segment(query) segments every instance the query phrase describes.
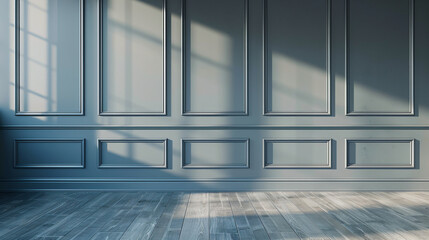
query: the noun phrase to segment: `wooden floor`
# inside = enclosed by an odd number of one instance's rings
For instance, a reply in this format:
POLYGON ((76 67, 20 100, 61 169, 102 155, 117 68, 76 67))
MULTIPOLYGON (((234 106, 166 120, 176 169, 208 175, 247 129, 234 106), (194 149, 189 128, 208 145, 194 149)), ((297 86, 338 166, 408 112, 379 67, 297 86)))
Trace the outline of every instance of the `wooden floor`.
POLYGON ((261 192, 239 193, 167 193, 145 192, 33 192, 31 193, 0 193, 0 239, 62 239, 181 239, 185 240, 202 239, 366 239, 381 239, 394 240, 429 239, 429 192, 261 192))

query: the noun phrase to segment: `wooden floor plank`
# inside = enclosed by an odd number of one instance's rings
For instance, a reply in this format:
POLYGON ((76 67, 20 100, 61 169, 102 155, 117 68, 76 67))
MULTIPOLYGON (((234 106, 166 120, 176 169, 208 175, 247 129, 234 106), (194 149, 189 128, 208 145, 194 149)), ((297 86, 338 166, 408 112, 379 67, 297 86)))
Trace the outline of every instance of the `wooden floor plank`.
POLYGON ((328 198, 325 193, 314 193, 322 209, 329 214, 335 219, 340 222, 345 227, 356 236, 358 236, 364 239, 370 240, 375 239, 373 240, 379 239, 388 240, 387 236, 380 234, 374 229, 368 226, 357 217, 363 214, 361 213, 356 216, 354 213, 357 211, 350 211, 349 207, 348 209, 343 209, 334 204, 333 198, 328 198))
POLYGON ((270 200, 266 197, 265 193, 259 192, 252 192, 248 194, 249 198, 251 202, 259 216, 271 240, 272 239, 299 239, 299 237, 294 230, 278 211, 270 200))
POLYGON ((401 240, 426 239, 429 234, 429 194, 425 192, 262 192, 196 193, 116 192, 37 192, 0 194, 0 239, 44 240, 53 239, 70 240, 87 239, 159 239, 163 240, 192 239, 271 239, 336 239, 401 240))
POLYGON ((4 204, 9 205, 8 209, 0 215, 0 219, 3 219, 0 223, 0 238, 6 234, 11 231, 15 228, 20 228, 25 224, 30 222, 45 214, 51 209, 58 207, 61 202, 52 194, 40 193, 29 192, 24 194, 19 197, 15 198, 11 203, 6 203, 4 204), (47 198, 42 196, 45 195, 53 196, 47 198))
MULTIPOLYGON (((331 225, 335 230, 335 231, 340 233, 343 237, 344 239, 357 240, 366 239, 362 237, 354 234, 337 219, 327 212, 322 209, 317 199, 317 197, 314 197, 312 193, 306 195, 309 196, 301 200, 308 204, 308 206, 312 208, 314 212, 315 212, 323 218, 318 221, 323 221, 327 224, 331 225)), ((326 234, 325 232, 325 235, 329 236, 332 234, 326 234)))
POLYGON ((140 208, 137 204, 140 199, 141 195, 140 193, 127 193, 115 206, 117 212, 115 216, 108 221, 100 230, 102 232, 125 232, 134 219, 137 217, 140 208))
POLYGON ((85 194, 85 196, 80 195, 74 197, 71 201, 75 204, 70 204, 68 208, 62 208, 61 212, 59 207, 54 211, 50 211, 46 214, 52 214, 60 216, 65 216, 61 220, 56 223, 51 227, 44 232, 39 233, 37 236, 46 238, 51 237, 62 237, 64 236, 83 221, 89 217, 94 213, 95 209, 91 209, 94 211, 89 211, 82 207, 97 196, 93 194, 85 194))
POLYGON ((125 240, 142 239, 149 239, 156 224, 156 223, 164 211, 172 193, 153 193, 151 197, 145 199, 145 203, 138 216, 134 220, 128 228, 124 234, 121 239, 125 240))
POLYGON ((403 192, 394 192, 390 194, 386 194, 386 197, 392 198, 396 201, 402 206, 413 210, 419 214, 412 214, 412 221, 417 223, 425 227, 425 229, 429 229, 429 194, 425 196, 425 192, 415 192, 411 193, 403 192))
POLYGON ((157 222, 155 227, 149 239, 157 240, 164 239, 178 239, 180 235, 180 228, 181 228, 187 203, 189 199, 189 194, 179 193, 175 193, 170 199, 168 203, 166 208, 157 222), (176 211, 179 214, 175 214, 176 211))
POLYGON ((239 236, 243 239, 255 239, 260 240, 265 239, 269 239, 268 233, 266 231, 255 210, 251 204, 247 194, 243 193, 229 193, 229 197, 231 206, 236 224, 239 231, 239 236))
POLYGON ((123 233, 121 232, 98 232, 90 239, 93 240, 119 240, 121 237, 123 233))
POLYGON ((319 214, 308 206, 302 199, 310 196, 305 195, 300 198, 297 193, 292 197, 288 197, 278 192, 271 192, 266 194, 275 206, 285 219, 292 227, 299 237, 303 239, 307 239, 317 237, 327 237, 324 232, 329 232, 329 236, 338 238, 342 235, 338 232, 326 222, 324 220, 319 214))
POLYGON ((239 237, 237 227, 233 215, 231 207, 229 200, 228 194, 224 193, 210 193, 209 197, 210 207, 210 239, 238 239, 239 237))
POLYGON ((115 214, 117 210, 116 205, 125 197, 125 193, 103 193, 98 196, 90 202, 85 206, 83 207, 84 211, 88 211, 93 214, 87 218, 68 232, 61 240, 70 240, 68 239, 80 240, 89 239, 97 233, 115 214), (94 202, 98 204, 93 205, 94 202))
POLYGON ((406 239, 423 239, 429 237, 429 231, 424 225, 419 223, 414 216, 422 216, 417 212, 407 208, 398 201, 393 201, 391 197, 387 197, 382 193, 378 192, 376 193, 372 193, 370 198, 379 204, 377 208, 372 212, 382 218, 386 219, 386 228, 390 229, 389 232, 394 232, 398 235, 402 236, 406 239))
MULTIPOLYGON (((69 217, 71 213, 80 209, 80 208, 84 203, 89 201, 97 195, 93 194, 86 194, 84 198, 83 196, 77 197, 71 197, 66 194, 52 193, 46 193, 45 196, 40 196, 39 198, 35 199, 36 201, 40 198, 45 198, 51 202, 51 203, 47 209, 45 205, 41 209, 36 209, 32 217, 30 217, 31 220, 24 223, 1 236, 2 239, 27 239, 35 237, 38 237, 38 235, 43 233, 56 225, 60 223, 65 219, 69 217), (63 208, 67 204, 73 205, 69 208, 63 208)), ((25 215, 31 214, 31 211, 24 214, 25 215)), ((25 219, 25 216, 21 216, 21 218, 25 219)))
POLYGON ((186 212, 182 230, 179 239, 184 240, 194 239, 197 240, 209 240, 209 193, 192 193, 190 198, 186 212))

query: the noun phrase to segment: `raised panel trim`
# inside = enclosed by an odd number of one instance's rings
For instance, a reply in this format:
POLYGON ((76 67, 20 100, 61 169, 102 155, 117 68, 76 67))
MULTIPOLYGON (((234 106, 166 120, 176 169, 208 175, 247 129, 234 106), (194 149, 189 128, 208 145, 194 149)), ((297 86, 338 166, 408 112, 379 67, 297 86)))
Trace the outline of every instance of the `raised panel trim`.
POLYGON ((84 110, 84 88, 85 84, 84 79, 84 4, 84 0, 79 0, 79 66, 79 81, 80 97, 79 112, 22 112, 20 108, 20 0, 15 0, 15 115, 18 116, 81 116, 85 115, 84 110))
POLYGON ((331 0, 326 0, 327 21, 326 28, 326 37, 327 35, 326 44, 326 82, 327 86, 326 99, 327 103, 325 112, 277 112, 267 111, 267 84, 268 72, 266 71, 268 62, 267 60, 268 50, 267 52, 268 44, 268 40, 267 27, 268 21, 267 17, 268 15, 267 0, 263 0, 263 52, 263 82, 262 86, 263 104, 263 115, 266 116, 331 116, 331 86, 332 82, 331 77, 331 0))
POLYGON ((269 139, 263 138, 265 139, 262 139, 263 144, 262 148, 263 156, 263 166, 261 166, 265 169, 328 169, 332 168, 332 155, 331 151, 332 139, 269 139), (325 143, 327 148, 327 165, 281 165, 271 166, 267 164, 267 160, 266 149, 267 143, 288 143, 286 142, 295 143, 325 143))
POLYGON ((85 168, 85 139, 83 138, 76 139, 72 138, 39 138, 17 138, 15 139, 14 140, 14 148, 13 155, 14 153, 13 162, 13 168, 19 169, 22 168, 27 168, 38 169, 42 168, 57 169, 62 169, 67 168, 65 169, 76 168, 85 168), (52 142, 55 143, 77 143, 75 142, 81 143, 81 160, 80 165, 45 165, 41 164, 37 165, 19 165, 17 160, 18 154, 18 146, 17 146, 19 142, 40 143, 52 142))
POLYGON ((99 54, 98 59, 99 66, 98 75, 99 73, 98 82, 98 89, 97 87, 98 95, 98 116, 120 116, 124 117, 129 116, 163 116, 167 115, 167 54, 166 50, 167 50, 166 40, 167 34, 167 16, 166 12, 167 6, 167 0, 162 0, 163 24, 163 37, 162 39, 163 49, 163 110, 160 112, 107 112, 103 111, 103 0, 98 0, 98 50, 99 54))
POLYGON ((415 112, 414 79, 414 27, 414 0, 409 0, 409 97, 409 112, 362 112, 350 111, 349 90, 349 27, 350 17, 349 10, 350 12, 349 3, 350 0, 346 0, 345 3, 345 61, 345 108, 346 116, 414 116, 415 112))
POLYGON ((99 138, 101 139, 97 139, 98 159, 97 163, 97 167, 100 169, 154 169, 165 169, 169 166, 167 166, 168 148, 168 139, 103 139, 99 138), (147 166, 127 165, 103 166, 102 161, 102 143, 163 143, 164 145, 164 164, 160 165, 147 166))
POLYGON ((181 139, 181 165, 182 169, 246 169, 250 167, 250 139, 248 138, 236 138, 232 139, 181 139), (186 143, 232 143, 230 142, 239 143, 245 143, 246 145, 246 165, 242 166, 238 165, 226 166, 219 165, 209 166, 188 166, 185 162, 186 157, 185 146, 186 143))
POLYGON ((413 169, 415 166, 415 139, 380 139, 372 138, 370 139, 345 139, 345 165, 346 169, 404 169, 413 169), (348 153, 349 143, 351 143, 352 142, 371 143, 375 142, 380 143, 391 143, 389 142, 398 143, 409 143, 410 145, 410 165, 392 165, 394 166, 386 165, 377 165, 373 166, 363 165, 351 165, 349 162, 348 153))
POLYGON ((243 27, 244 35, 244 44, 243 42, 244 50, 243 52, 244 56, 244 76, 243 80, 244 84, 244 107, 243 111, 239 112, 191 112, 186 110, 186 47, 186 27, 185 29, 186 21, 186 0, 182 0, 181 7, 182 14, 181 17, 181 39, 182 37, 181 64, 182 77, 181 86, 181 96, 181 110, 182 116, 248 116, 249 100, 249 88, 248 90, 249 82, 248 72, 249 58, 249 49, 248 45, 249 39, 248 35, 249 29, 249 0, 241 0, 244 1, 244 23, 243 27))

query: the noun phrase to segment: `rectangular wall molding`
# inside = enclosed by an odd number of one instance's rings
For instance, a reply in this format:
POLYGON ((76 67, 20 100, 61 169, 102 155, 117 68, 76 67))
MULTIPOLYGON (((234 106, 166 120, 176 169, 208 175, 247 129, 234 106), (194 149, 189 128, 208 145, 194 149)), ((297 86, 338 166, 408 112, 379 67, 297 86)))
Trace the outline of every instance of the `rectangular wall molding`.
POLYGON ((331 149, 332 139, 263 139, 263 167, 269 169, 276 169, 289 168, 293 169, 308 168, 331 168, 331 149))
POLYGON ((414 0, 392 1, 368 0, 362 1, 346 0, 345 7, 346 25, 345 23, 346 55, 345 61, 346 69, 346 99, 345 110, 347 116, 414 116, 414 110, 414 36, 414 0), (356 8, 355 11, 361 11, 362 16, 356 13, 352 16, 356 19, 352 22, 351 15, 352 7, 356 8), (360 45, 355 43, 364 41, 368 43, 361 46, 365 49, 352 50, 360 45), (388 27, 382 24, 388 24, 396 26, 389 31, 388 27), (370 36, 378 39, 371 41, 367 40, 370 36), (375 64, 369 62, 369 58, 376 60, 375 64), (352 36, 359 39, 352 43, 352 36), (398 83, 403 79, 407 80, 407 83, 398 83), (409 14, 406 18, 401 10, 409 14), (358 52, 355 57, 352 52, 358 52), (407 92, 400 92, 407 88, 407 92), (406 69, 402 73, 400 69, 406 69), (353 30, 358 32, 353 34, 353 30), (380 59, 381 55, 385 59, 380 59), (380 99, 375 99, 376 95, 380 99))
POLYGON ((181 144, 182 152, 182 168, 187 168, 210 169, 216 168, 220 169, 249 168, 249 139, 182 139, 182 146, 181 144))
MULTIPOLYGON (((331 115, 331 62, 331 0, 306 1, 294 0, 264 0, 263 21, 263 47, 264 51, 263 58, 263 114, 267 116, 306 116, 331 115), (286 71, 281 78, 282 82, 273 83, 273 76, 276 69, 279 71, 286 71), (282 35, 288 35, 281 40, 279 36, 270 38, 270 33, 269 29, 274 29, 277 34, 280 30, 282 35), (273 107, 275 92, 277 90, 281 90, 283 95, 276 95, 278 99, 277 107, 273 107), (283 4, 287 7, 276 6, 271 8, 278 12, 269 13, 269 4, 283 4), (280 14, 274 21, 270 22, 270 17, 277 13, 280 14), (317 10, 319 14, 305 15, 306 12, 317 10), (277 42, 276 49, 272 49, 271 41, 277 42), (270 28, 270 24, 277 24, 281 25, 276 28, 270 28), (321 55, 309 57, 310 54, 316 54, 315 51, 321 55), (318 85, 321 78, 324 79, 324 84, 318 85), (296 106, 285 107, 285 104, 292 104, 296 106), (308 43, 308 39, 313 39, 312 44, 308 43), (315 32, 324 36, 314 36, 315 32), (320 91, 320 87, 324 87, 326 91, 320 91), (313 49, 311 53, 305 51, 309 49, 313 49), (315 85, 318 92, 314 92, 315 85), (322 102, 324 106, 317 106, 322 102), (324 25, 323 29, 318 25, 324 25), (307 79, 301 79, 303 75, 307 79), (277 87, 271 87, 274 83, 277 87), (273 58, 277 60, 274 64, 273 58), (287 44, 292 44, 288 48, 287 44), (321 70, 325 74, 320 74, 321 70), (287 94, 292 94, 288 98, 287 94), (290 81, 290 84, 284 83, 290 81), (296 100, 296 103, 290 103, 296 100), (295 76, 299 80, 294 79, 295 76), (302 80, 305 80, 304 85, 302 80), (278 105, 283 104, 283 107, 278 105)), ((277 76, 282 74, 278 72, 277 76)))
POLYGON ((0 191, 60 189, 209 191, 330 190, 429 190, 429 101, 429 67, 429 0, 6 0, 0 9, 0 90, 0 191))
POLYGON ((101 168, 111 169, 132 168, 148 168, 152 169, 157 168, 167 168, 168 144, 168 139, 98 139, 98 167, 101 168))
POLYGON ((53 168, 57 169, 64 168, 85 168, 85 139, 29 139, 15 139, 14 144, 14 168, 53 168))
POLYGON ((354 168, 369 169, 373 168, 380 169, 405 168, 414 168, 415 164, 415 140, 413 139, 346 139, 345 160, 346 158, 346 168, 352 169, 354 168))
MULTIPOLYGON (((99 68, 98 91, 98 115, 103 116, 163 116, 167 115, 167 17, 167 0, 158 0, 161 4, 162 18, 162 39, 158 40, 156 36, 151 35, 152 29, 148 29, 145 33, 144 29, 134 29, 138 26, 127 26, 133 24, 141 26, 145 24, 154 23, 151 21, 137 23, 133 22, 127 23, 116 22, 113 20, 105 22, 103 18, 109 16, 104 13, 107 4, 105 4, 106 0, 99 0, 99 24, 98 28, 99 32, 98 38, 99 50, 99 68), (104 60, 109 54, 104 51, 104 47, 109 45, 104 42, 108 39, 103 35, 109 33, 103 29, 109 23, 116 28, 120 28, 121 34, 125 35, 124 38, 128 37, 128 41, 134 41, 136 42, 134 51, 124 58, 136 57, 136 55, 130 55, 141 53, 138 57, 149 54, 149 51, 155 51, 153 46, 148 47, 160 41, 162 45, 162 63, 162 77, 160 80, 162 84, 161 97, 162 101, 146 99, 149 96, 159 98, 153 94, 158 91, 149 89, 157 84, 150 82, 151 86, 142 86, 146 89, 136 87, 141 81, 129 83, 132 86, 120 86, 129 92, 122 97, 131 99, 118 99, 117 92, 111 94, 114 99, 108 100, 109 96, 103 92, 109 89, 118 89, 118 83, 125 83, 133 80, 132 76, 139 78, 146 74, 141 72, 144 71, 155 71, 156 67, 135 66, 131 66, 132 63, 125 63, 125 78, 117 79, 116 86, 108 86, 104 82, 108 77, 104 72, 110 70, 104 60), (105 110, 105 105, 111 102, 111 110, 105 110), (143 68, 136 73, 128 68, 143 68), (155 108, 154 105, 159 105, 159 111, 154 109, 143 110, 147 108, 155 108), (139 110, 125 110, 125 108, 134 109, 141 109, 139 110), (136 98, 133 102, 132 95, 136 98), (144 44, 145 50, 141 49, 144 44), (143 43, 138 41, 148 41, 143 43)), ((143 59, 138 63, 149 64, 154 64, 154 59, 143 59)), ((116 4, 124 4, 122 5, 132 4, 134 1, 122 1, 124 2, 117 1, 116 4)), ((127 11, 143 9, 141 6, 134 7, 130 6, 127 11)), ((137 3, 144 5, 149 5, 148 1, 135 1, 137 3)), ((155 11, 152 6, 145 9, 148 11, 155 11)), ((126 18, 131 21, 131 11, 126 18)), ((129 42, 124 45, 131 47, 129 42)), ((140 13, 140 16, 149 15, 140 13)), ((114 51, 113 46, 109 50, 114 51)), ((112 55, 109 59, 115 59, 112 55)), ((132 12, 137 16, 139 13, 132 12)), ((149 73, 153 75, 156 74, 152 72, 149 73)))
MULTIPOLYGON (((40 57, 46 57, 49 61, 53 57, 49 55, 57 54, 60 50, 56 45, 49 42, 49 36, 43 37, 36 33, 31 32, 29 28, 28 17, 21 14, 22 7, 30 7, 28 3, 21 7, 21 0, 15 0, 15 115, 20 116, 65 116, 84 115, 84 4, 84 0, 73 0, 79 2, 79 35, 76 40, 79 44, 79 63, 78 65, 79 77, 75 80, 79 82, 79 96, 78 111, 72 111, 51 110, 44 111, 34 110, 22 110, 21 103, 29 102, 33 105, 41 104, 44 100, 50 109, 53 105, 58 105, 56 108, 59 108, 59 102, 65 98, 64 94, 60 94, 55 101, 50 95, 45 95, 39 92, 41 83, 32 83, 31 86, 38 86, 37 90, 33 90, 29 88, 30 82, 27 80, 35 76, 30 74, 28 69, 34 69, 39 72, 46 72, 46 78, 52 79, 51 71, 58 72, 58 63, 53 67, 47 63, 42 63, 38 60, 30 57, 28 52, 32 51, 32 55, 40 57), (22 77, 26 78, 25 87, 26 95, 34 96, 38 99, 33 99, 22 101, 22 95, 21 91, 23 88, 22 77), (23 32, 25 41, 31 38, 33 42, 31 48, 27 42, 21 46, 21 41, 23 38, 21 31, 23 32), (21 67, 21 56, 24 52, 26 59, 24 68, 21 67), (50 53, 43 56, 41 46, 46 47, 50 53), (26 23, 21 23, 22 16, 26 19, 26 23), (45 69, 39 70, 44 65, 48 66, 45 69), (26 71, 23 77, 21 73, 21 70, 26 71), (31 68, 28 66, 31 61, 31 68)), ((34 28, 41 32, 48 31, 42 27, 49 28, 48 23, 61 24, 56 21, 50 20, 47 10, 43 13, 38 10, 34 11, 33 15, 39 17, 39 20, 45 18, 39 14, 46 14, 46 25, 39 24, 38 28, 34 28)), ((52 91, 58 91, 58 89, 44 89, 43 91, 50 91, 49 94, 53 94, 52 91)), ((64 103, 63 106, 70 108, 71 103, 64 103)), ((53 87, 54 84, 51 82, 49 87, 53 87)), ((37 9, 39 6, 31 6, 37 9)), ((60 75, 58 78, 65 77, 60 75)), ((54 13, 60 15, 62 13, 54 13)), ((34 23, 34 26, 39 23, 34 23)), ((65 90, 70 92, 70 89, 65 90)))
MULTIPOLYGON (((190 28, 186 26, 194 21, 190 17, 187 5, 191 0, 182 0, 182 85, 182 115, 191 116, 244 116, 248 115, 248 38, 248 0, 216 2, 217 7, 211 5, 211 9, 204 9, 212 12, 221 9, 228 8, 225 3, 232 4, 236 4, 242 2, 242 6, 234 8, 241 8, 240 11, 243 11, 242 40, 242 52, 233 58, 242 58, 242 72, 239 73, 240 77, 235 76, 238 71, 234 72, 237 60, 228 59, 232 63, 226 63, 219 62, 217 58, 222 58, 219 51, 204 52, 200 46, 202 41, 202 36, 215 38, 217 43, 217 47, 222 46, 219 44, 225 44, 226 47, 231 48, 228 54, 235 54, 237 47, 230 42, 237 43, 233 36, 225 36, 229 33, 232 35, 237 34, 237 29, 231 30, 233 25, 237 19, 232 20, 226 23, 226 19, 230 19, 238 16, 239 12, 235 15, 218 15, 222 22, 215 22, 206 23, 207 27, 202 26, 197 22, 192 29, 198 33, 199 42, 197 52, 187 53, 192 50, 186 45, 189 44, 188 35, 190 28), (191 83, 191 72, 190 74, 191 65, 199 65, 198 69, 206 69, 203 74, 207 74, 218 77, 216 79, 212 78, 207 84, 213 84, 221 80, 226 80, 219 77, 229 75, 229 83, 237 84, 238 79, 242 77, 242 89, 240 94, 223 91, 219 90, 221 86, 204 86, 208 89, 201 89, 197 87, 202 84, 192 87, 198 89, 199 93, 193 95, 198 97, 197 106, 193 106, 198 110, 191 110, 189 106, 192 100, 187 98, 192 93, 188 88, 191 83), (219 97, 222 99, 231 98, 230 103, 218 103, 212 98, 219 97), (209 107, 208 103, 216 103, 221 106, 209 107), (210 97, 208 94, 215 91, 222 91, 210 97), (240 110, 235 106, 231 105, 241 102, 240 110), (217 108, 225 108, 228 110, 212 110, 217 108), (190 58, 196 58, 193 63, 190 58), (226 32, 221 35, 220 32, 226 32), (236 97, 242 95, 242 98, 236 97)), ((212 21, 212 19, 206 18, 204 20, 196 19, 195 21, 212 21)), ((196 17, 204 18, 203 14, 199 13, 196 17)), ((197 0, 198 3, 202 4, 203 0, 197 0)), ((228 90, 234 90, 237 86, 232 87, 228 90)), ((210 1, 203 3, 208 5, 210 1)), ((193 7, 197 3, 193 2, 193 7)), ((231 12, 231 6, 228 11, 231 12)), ((197 70, 197 67, 192 68, 197 70)))

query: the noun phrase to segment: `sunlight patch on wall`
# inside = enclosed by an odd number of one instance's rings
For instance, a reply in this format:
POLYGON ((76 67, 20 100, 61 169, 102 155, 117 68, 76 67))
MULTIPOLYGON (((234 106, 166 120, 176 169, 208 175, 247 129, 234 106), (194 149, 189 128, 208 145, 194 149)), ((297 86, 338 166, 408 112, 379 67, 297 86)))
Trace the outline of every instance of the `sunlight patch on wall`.
POLYGON ((224 57, 230 55, 233 50, 234 45, 232 37, 226 33, 215 29, 207 25, 204 25, 195 20, 196 21, 191 20, 190 27, 189 31, 193 31, 190 40, 192 49, 191 54, 202 58, 207 59, 217 64, 222 65, 222 68, 230 68, 233 63, 230 58, 224 57), (210 46, 208 49, 207 44, 210 41, 210 46))
POLYGON ((21 8, 25 8, 27 9, 22 9, 25 14, 21 14, 21 19, 20 23, 22 28, 24 28, 24 31, 28 31, 31 34, 45 39, 48 38, 48 11, 48 0, 28 0, 28 2, 26 5, 25 1, 21 0, 21 8))
POLYGON ((29 113, 77 113, 81 112, 80 105, 80 11, 79 1, 51 0, 20 0, 20 37, 19 41, 20 51, 20 64, 19 68, 20 72, 19 80, 19 108, 18 112, 29 113))
MULTIPOLYGON (((349 95, 349 96, 353 102, 352 108, 359 109, 359 111, 376 112, 396 112, 400 109, 405 109, 402 111, 407 112, 409 109, 410 103, 408 98, 399 97, 385 92, 381 89, 374 88, 360 83, 356 81, 353 84, 353 94, 349 95)), ((408 90, 404 88, 403 92, 408 92, 408 90)))
POLYGON ((231 55, 233 51, 233 39, 227 34, 191 20, 190 29, 193 33, 190 38, 191 46, 191 53, 192 57, 190 62, 191 68, 190 76, 195 79, 205 79, 205 81, 193 81, 190 85, 190 91, 202 95, 211 96, 209 95, 221 96, 225 103, 233 102, 233 96, 226 94, 225 89, 227 86, 232 85, 231 79, 233 76, 231 66, 233 66, 232 57, 226 57, 231 55), (210 47, 208 47, 208 42, 210 42, 210 47))
POLYGON ((162 112, 163 106, 163 20, 162 1, 147 0, 141 1, 127 0, 129 1, 105 1, 105 9, 103 9, 103 107, 103 112, 139 113, 158 112, 162 112))
POLYGON ((9 0, 9 33, 9 87, 9 109, 13 111, 15 111, 15 0, 9 0))
POLYGON ((290 107, 293 111, 296 109, 310 109, 313 111, 323 111, 326 107, 326 95, 327 91, 326 76, 326 69, 322 69, 312 65, 273 51, 272 56, 272 68, 271 75, 275 76, 278 80, 272 82, 272 91, 273 91, 271 107, 273 109, 286 109, 290 107))

